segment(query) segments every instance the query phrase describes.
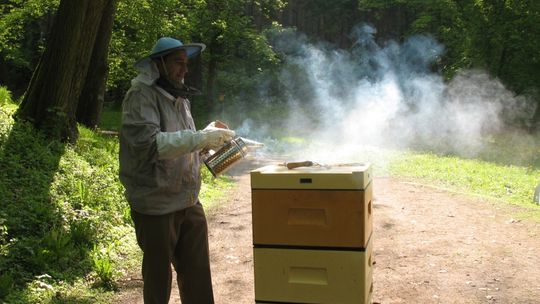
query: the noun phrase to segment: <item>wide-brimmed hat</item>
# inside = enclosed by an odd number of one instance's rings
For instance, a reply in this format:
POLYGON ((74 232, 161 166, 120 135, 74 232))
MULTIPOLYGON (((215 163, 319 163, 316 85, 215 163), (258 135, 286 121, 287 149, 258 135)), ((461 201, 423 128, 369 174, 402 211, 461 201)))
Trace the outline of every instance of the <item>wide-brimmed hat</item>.
POLYGON ((171 52, 177 50, 182 50, 180 49, 186 50, 188 57, 189 58, 193 57, 197 55, 203 51, 207 47, 201 43, 196 43, 184 44, 179 40, 169 37, 161 37, 156 43, 153 48, 151 53, 147 57, 153 58, 160 57, 166 55, 171 52))
POLYGON ((135 67, 140 70, 149 64, 153 58, 157 58, 168 54, 174 51, 184 49, 187 53, 189 59, 199 54, 206 48, 205 44, 200 43, 196 43, 184 44, 179 40, 169 37, 162 37, 157 41, 152 50, 150 54, 142 58, 135 62, 135 67))

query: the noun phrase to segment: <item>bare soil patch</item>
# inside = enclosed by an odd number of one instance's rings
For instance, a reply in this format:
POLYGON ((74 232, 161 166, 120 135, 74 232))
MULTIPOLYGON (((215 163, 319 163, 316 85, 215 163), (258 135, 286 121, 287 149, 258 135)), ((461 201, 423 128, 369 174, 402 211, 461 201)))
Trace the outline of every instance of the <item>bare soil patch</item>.
MULTIPOLYGON (((540 223, 516 220, 513 215, 524 210, 487 199, 459 194, 404 180, 378 176, 373 182, 374 190, 374 230, 373 234, 374 258, 374 303, 540 303, 540 223)), ((208 214, 212 268, 216 303, 225 304, 254 303, 251 215, 251 196, 249 170, 268 164, 252 160, 242 162, 230 172, 238 184, 223 200, 217 209, 208 214)), ((142 303, 142 283, 137 269, 129 283, 125 283, 114 303, 142 303)), ((175 286, 170 303, 181 303, 175 286)))

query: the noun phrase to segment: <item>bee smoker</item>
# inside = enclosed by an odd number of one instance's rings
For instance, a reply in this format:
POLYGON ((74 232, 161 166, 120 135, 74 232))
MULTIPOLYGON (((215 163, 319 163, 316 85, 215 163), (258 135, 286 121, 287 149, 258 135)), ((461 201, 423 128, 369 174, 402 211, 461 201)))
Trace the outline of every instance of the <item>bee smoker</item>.
POLYGON ((226 144, 216 152, 205 159, 204 162, 206 166, 215 178, 216 177, 223 173, 239 160, 245 157, 247 153, 247 146, 245 142, 240 137, 236 137, 226 144))

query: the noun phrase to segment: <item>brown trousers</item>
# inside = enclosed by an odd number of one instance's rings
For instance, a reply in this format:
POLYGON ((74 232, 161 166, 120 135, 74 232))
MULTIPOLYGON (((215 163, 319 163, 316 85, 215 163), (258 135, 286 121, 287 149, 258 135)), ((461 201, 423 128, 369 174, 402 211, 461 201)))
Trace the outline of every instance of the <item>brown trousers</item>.
POLYGON ((172 278, 171 263, 173 264, 177 273, 177 282, 179 287, 182 304, 214 304, 210 269, 207 224, 203 208, 199 202, 195 206, 169 214, 157 216, 142 214, 132 210, 131 215, 134 222, 137 240, 139 245, 143 252, 142 274, 144 285, 144 304, 167 304, 170 298, 172 278))

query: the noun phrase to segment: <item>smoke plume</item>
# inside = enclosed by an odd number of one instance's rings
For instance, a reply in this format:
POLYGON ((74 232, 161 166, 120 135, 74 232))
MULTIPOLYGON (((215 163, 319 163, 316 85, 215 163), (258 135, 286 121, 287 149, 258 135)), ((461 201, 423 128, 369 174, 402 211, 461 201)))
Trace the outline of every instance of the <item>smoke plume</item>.
MULTIPOLYGON (((375 39, 376 29, 363 24, 355 28, 351 35, 355 42, 349 50, 335 49, 328 45, 309 43, 306 37, 287 30, 274 39, 274 48, 284 56, 285 65, 279 76, 280 85, 285 90, 288 101, 288 116, 279 127, 287 129, 291 137, 297 136, 308 139, 296 147, 306 148, 295 157, 326 162, 346 161, 354 160, 357 151, 374 148, 427 150, 439 153, 449 153, 467 157, 476 157, 490 139, 508 128, 507 122, 529 120, 534 110, 524 97, 517 96, 505 88, 501 82, 478 70, 461 71, 447 82, 436 68, 444 53, 444 47, 429 36, 413 36, 401 43, 394 41, 378 44, 375 39)), ((270 128, 272 117, 268 117, 268 125, 259 123, 255 129, 252 121, 246 120, 239 129, 240 133, 255 137, 272 147, 271 136, 264 136, 270 128)))

